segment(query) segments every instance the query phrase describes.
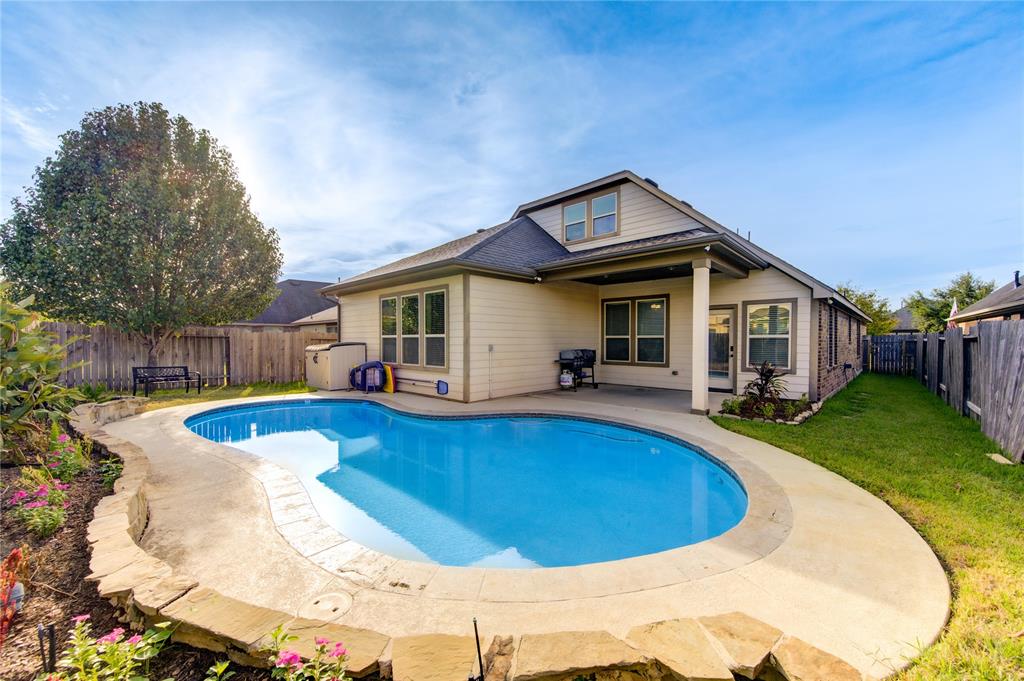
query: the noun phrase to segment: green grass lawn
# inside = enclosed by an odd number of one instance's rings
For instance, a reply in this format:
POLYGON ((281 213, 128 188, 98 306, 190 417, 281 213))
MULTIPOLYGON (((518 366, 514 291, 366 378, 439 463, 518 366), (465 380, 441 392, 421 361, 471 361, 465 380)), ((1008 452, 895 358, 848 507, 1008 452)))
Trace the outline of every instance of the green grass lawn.
POLYGON ((279 395, 314 392, 316 388, 310 388, 303 382, 294 382, 281 384, 260 383, 247 385, 233 386, 221 386, 206 388, 199 395, 193 390, 186 394, 184 389, 164 390, 153 391, 150 395, 150 402, 145 409, 150 410, 199 402, 237 398, 279 395))
MULTIPOLYGON (((947 569, 954 594, 950 621, 940 640, 921 654, 897 679, 1024 679, 1024 466, 999 465, 984 455, 1000 450, 971 420, 960 416, 911 378, 864 374, 826 403, 820 413, 800 426, 751 422, 715 417, 715 422, 727 429, 773 444, 832 470, 883 499, 900 514, 928 541, 947 569)), ((891 568, 898 569, 897 556, 891 568)))

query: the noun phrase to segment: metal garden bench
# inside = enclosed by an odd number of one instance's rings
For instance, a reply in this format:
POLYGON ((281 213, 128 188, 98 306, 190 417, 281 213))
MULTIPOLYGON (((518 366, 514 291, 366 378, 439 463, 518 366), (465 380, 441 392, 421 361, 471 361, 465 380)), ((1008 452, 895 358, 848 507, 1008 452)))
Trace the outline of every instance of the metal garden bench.
POLYGON ((172 384, 184 383, 186 393, 189 393, 190 386, 194 383, 197 390, 197 394, 201 394, 202 380, 199 372, 190 372, 187 366, 146 366, 132 368, 132 395, 136 395, 138 385, 143 385, 145 397, 149 396, 151 385, 172 384))

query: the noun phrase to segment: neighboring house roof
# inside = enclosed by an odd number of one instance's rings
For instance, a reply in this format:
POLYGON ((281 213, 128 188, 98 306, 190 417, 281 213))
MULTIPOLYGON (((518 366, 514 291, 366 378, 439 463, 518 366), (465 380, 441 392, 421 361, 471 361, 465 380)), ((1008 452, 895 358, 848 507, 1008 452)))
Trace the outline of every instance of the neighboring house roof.
POLYGON ((328 308, 332 308, 336 305, 335 301, 325 298, 319 294, 319 290, 330 284, 326 282, 292 279, 279 280, 276 285, 280 292, 268 308, 255 318, 237 323, 260 324, 288 324, 295 320, 328 308))
POLYGON ((897 323, 892 331, 897 332, 915 332, 920 330, 919 326, 914 319, 912 311, 908 307, 904 307, 893 313, 897 323))
POLYGON ((329 307, 319 312, 294 320, 291 324, 299 326, 303 325, 326 324, 332 324, 337 322, 337 305, 333 304, 329 307))
POLYGON ((598 262, 602 257, 613 258, 671 248, 717 242, 737 253, 757 267, 773 266, 810 288, 814 298, 831 298, 860 318, 869 321, 869 317, 836 290, 736 234, 677 198, 660 189, 655 182, 642 178, 628 169, 519 206, 509 221, 352 277, 322 289, 323 294, 338 293, 356 286, 364 287, 372 282, 397 276, 456 267, 481 270, 523 277, 534 277, 544 270, 579 262, 598 262), (695 220, 701 227, 677 233, 571 252, 529 218, 526 213, 559 203, 570 197, 627 182, 633 183, 695 220))
POLYGON ((951 320, 960 322, 1020 312, 1024 312, 1024 286, 1019 279, 1020 275, 1016 272, 1014 280, 994 291, 987 296, 960 311, 951 320))

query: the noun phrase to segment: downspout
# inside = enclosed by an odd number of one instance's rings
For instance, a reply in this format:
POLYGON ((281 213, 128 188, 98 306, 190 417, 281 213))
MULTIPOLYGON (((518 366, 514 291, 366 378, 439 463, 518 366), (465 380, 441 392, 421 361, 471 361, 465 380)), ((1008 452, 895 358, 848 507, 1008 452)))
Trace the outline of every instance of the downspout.
POLYGON ((336 304, 337 319, 336 334, 336 341, 340 342, 342 339, 342 329, 341 325, 342 319, 341 306, 341 302, 340 297, 336 296, 332 296, 335 300, 336 304))
POLYGON ((810 367, 809 375, 808 394, 808 398, 812 403, 818 401, 818 369, 821 357, 820 338, 820 306, 819 299, 815 299, 812 294, 811 303, 810 346, 812 350, 812 356, 809 363, 810 367))

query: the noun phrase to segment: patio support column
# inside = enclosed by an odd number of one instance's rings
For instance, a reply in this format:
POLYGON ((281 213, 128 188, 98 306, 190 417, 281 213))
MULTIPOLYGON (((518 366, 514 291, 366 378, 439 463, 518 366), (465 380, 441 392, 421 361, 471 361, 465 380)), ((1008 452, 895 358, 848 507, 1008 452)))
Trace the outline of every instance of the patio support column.
POLYGON ((706 259, 693 261, 692 330, 692 354, 691 413, 704 415, 708 414, 708 337, 710 290, 710 261, 706 259))

